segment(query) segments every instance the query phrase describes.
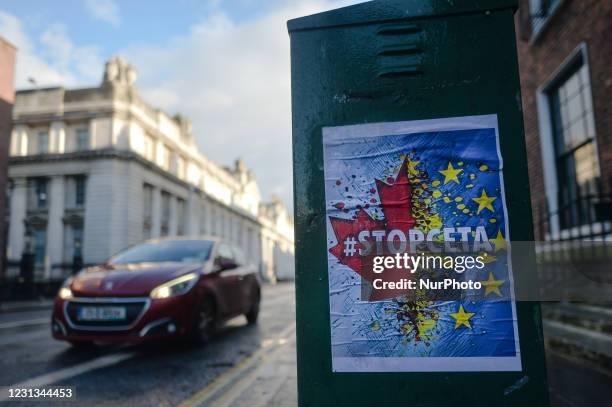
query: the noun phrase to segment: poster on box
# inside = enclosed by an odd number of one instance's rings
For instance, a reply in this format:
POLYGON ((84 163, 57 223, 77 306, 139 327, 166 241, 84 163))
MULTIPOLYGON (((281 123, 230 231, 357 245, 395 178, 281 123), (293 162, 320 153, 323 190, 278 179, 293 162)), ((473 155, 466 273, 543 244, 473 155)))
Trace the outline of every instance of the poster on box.
POLYGON ((323 128, 323 138, 332 365, 333 372, 521 371, 521 363, 510 254, 510 235, 503 178, 503 161, 500 153, 497 115, 487 115, 426 120, 363 124, 323 128))

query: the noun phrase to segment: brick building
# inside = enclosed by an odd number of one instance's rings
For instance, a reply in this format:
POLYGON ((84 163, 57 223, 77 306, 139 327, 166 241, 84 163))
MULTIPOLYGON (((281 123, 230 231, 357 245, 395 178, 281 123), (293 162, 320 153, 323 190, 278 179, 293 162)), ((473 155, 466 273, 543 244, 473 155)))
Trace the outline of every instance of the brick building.
POLYGON ((521 0, 516 23, 525 130, 536 237, 542 239, 561 240, 599 236, 610 236, 612 210, 610 206, 612 190, 612 73, 610 65, 612 52, 612 0, 521 0))
MULTIPOLYGON (((8 154, 12 124, 12 111, 14 100, 14 82, 15 47, 0 36, 0 191, 5 191, 7 186, 7 176, 8 154)), ((5 194, 0 193, 0 280, 2 279, 4 268, 5 259, 6 233, 7 226, 4 221, 6 204, 5 194)))
POLYGON ((612 51, 612 0, 519 0, 519 10, 516 16, 517 40, 525 134, 536 239, 550 241, 536 246, 542 252, 562 255, 541 257, 539 276, 544 285, 564 286, 559 302, 542 302, 543 323, 547 354, 551 405, 598 405, 609 390, 609 380, 597 372, 609 370, 611 356, 610 306, 597 299, 606 297, 607 260, 593 256, 592 246, 582 241, 604 239, 603 248, 609 247, 612 235, 612 123, 612 70, 610 66, 612 51), (575 283, 576 270, 587 276, 588 283, 575 283), (575 299, 585 298, 588 305, 570 301, 578 293, 575 299), (574 267, 588 259, 590 267, 574 267), (558 244, 557 240, 581 240, 558 244))

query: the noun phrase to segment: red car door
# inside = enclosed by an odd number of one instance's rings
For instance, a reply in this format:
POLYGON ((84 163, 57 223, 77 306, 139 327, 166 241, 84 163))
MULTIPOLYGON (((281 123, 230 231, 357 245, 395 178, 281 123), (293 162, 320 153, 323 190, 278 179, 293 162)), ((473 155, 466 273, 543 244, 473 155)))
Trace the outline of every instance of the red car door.
POLYGON ((251 308, 251 304, 253 297, 251 275, 252 271, 247 262, 246 258, 243 253, 242 250, 235 246, 232 246, 237 266, 237 268, 239 291, 239 298, 237 298, 237 303, 239 303, 240 309, 240 313, 247 313, 251 308))
POLYGON ((217 282, 217 286, 222 296, 221 300, 223 303, 223 313, 225 317, 235 316, 242 312, 241 295, 242 277, 240 269, 236 263, 232 249, 228 244, 222 242, 218 244, 215 260, 215 266, 218 271, 217 282))

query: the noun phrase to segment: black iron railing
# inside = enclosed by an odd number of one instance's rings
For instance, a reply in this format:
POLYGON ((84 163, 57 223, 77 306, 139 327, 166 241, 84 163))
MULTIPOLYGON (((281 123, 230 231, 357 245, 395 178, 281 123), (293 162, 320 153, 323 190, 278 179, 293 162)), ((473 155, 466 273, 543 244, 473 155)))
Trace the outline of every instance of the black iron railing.
POLYGON ((538 231, 540 240, 562 241, 567 240, 600 240, 612 237, 612 195, 601 192, 601 187, 597 187, 597 193, 582 193, 580 188, 575 188, 576 194, 572 199, 557 199, 558 207, 551 212, 546 201, 542 201, 539 206, 539 211, 536 221, 536 230, 538 231))

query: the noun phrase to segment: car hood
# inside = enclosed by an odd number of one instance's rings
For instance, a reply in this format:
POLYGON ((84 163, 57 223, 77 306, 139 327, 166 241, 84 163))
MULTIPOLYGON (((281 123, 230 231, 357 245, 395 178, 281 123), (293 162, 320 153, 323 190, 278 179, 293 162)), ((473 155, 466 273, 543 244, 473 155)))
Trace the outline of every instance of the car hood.
POLYGON ((71 284, 71 289, 75 296, 89 297, 130 296, 148 296, 152 289, 164 283, 187 273, 202 270, 200 265, 187 265, 180 263, 141 263, 135 264, 101 266, 88 268, 75 276, 71 284))

